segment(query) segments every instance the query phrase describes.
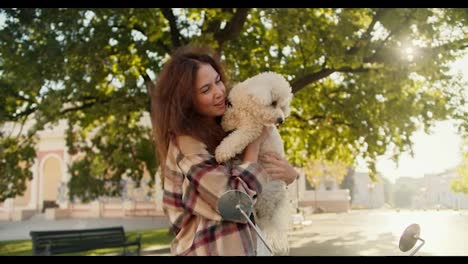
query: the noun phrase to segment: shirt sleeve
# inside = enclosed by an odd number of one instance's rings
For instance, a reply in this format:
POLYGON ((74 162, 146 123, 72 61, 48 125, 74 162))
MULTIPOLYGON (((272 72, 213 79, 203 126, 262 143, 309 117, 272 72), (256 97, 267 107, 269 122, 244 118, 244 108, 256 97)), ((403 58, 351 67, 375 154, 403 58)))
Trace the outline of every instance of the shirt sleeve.
POLYGON ((186 179, 187 183, 184 189, 182 198, 184 203, 185 208, 195 214, 197 214, 209 219, 216 220, 222 220, 217 207, 218 201, 222 194, 229 190, 238 190, 247 194, 255 203, 257 194, 261 192, 261 184, 257 179, 262 173, 266 173, 261 166, 256 163, 248 162, 244 162, 238 165, 230 166, 217 163, 213 155, 209 154, 206 149, 200 153, 187 155, 178 162, 180 168, 186 179))

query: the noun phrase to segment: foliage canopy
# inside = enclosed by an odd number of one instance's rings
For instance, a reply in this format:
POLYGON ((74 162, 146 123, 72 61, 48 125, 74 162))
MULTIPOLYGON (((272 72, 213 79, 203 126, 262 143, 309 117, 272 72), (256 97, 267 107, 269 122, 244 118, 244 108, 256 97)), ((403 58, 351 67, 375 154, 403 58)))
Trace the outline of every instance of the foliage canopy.
POLYGON ((7 123, 21 124, 31 119, 36 122, 27 132, 17 136, 3 128, 0 143, 0 202, 23 192, 31 173, 24 169, 32 166, 35 155, 33 149, 36 133, 48 125, 65 119, 68 125, 66 140, 69 153, 84 156, 71 164, 69 170, 73 176, 69 184, 71 196, 89 200, 103 195, 119 196, 122 174, 139 181, 145 169, 153 175, 158 164, 152 147, 151 128, 138 121, 149 111, 152 83, 172 49, 185 44, 207 45, 217 50, 228 70, 231 84, 263 71, 275 71, 288 77, 294 92, 291 115, 281 129, 289 161, 302 167, 310 160, 341 161, 351 165, 359 155, 367 160, 369 168, 375 173, 375 159, 389 150, 396 161, 401 152, 412 148, 410 136, 422 125, 427 131, 435 121, 453 118, 460 121, 460 130, 466 133, 468 126, 462 80, 448 74, 448 64, 466 53, 468 9, 427 9, 355 8, 271 9, 224 8, 197 9, 143 8, 139 9, 0 9, 0 14, 5 18, 0 27, 0 125, 6 127, 7 123))

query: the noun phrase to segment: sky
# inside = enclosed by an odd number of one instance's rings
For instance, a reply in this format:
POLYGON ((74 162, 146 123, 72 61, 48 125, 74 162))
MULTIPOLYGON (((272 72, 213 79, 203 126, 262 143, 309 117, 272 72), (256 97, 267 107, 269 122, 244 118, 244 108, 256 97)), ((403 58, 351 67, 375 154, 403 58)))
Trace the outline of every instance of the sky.
MULTIPOLYGON (((404 152, 400 157, 398 167, 393 161, 389 159, 390 155, 385 155, 377 160, 377 170, 386 178, 394 183, 398 177, 408 177, 419 178, 424 176, 424 174, 439 173, 457 167, 462 160, 462 151, 461 146, 463 141, 461 136, 457 133, 453 120, 436 122, 435 128, 431 129, 432 133, 428 134, 421 130, 417 131, 412 138, 414 155, 412 158, 409 152, 404 152)), ((456 61, 452 67, 452 72, 461 72, 465 81, 468 81, 468 54, 456 61)), ((366 172, 367 170, 363 161, 358 159, 357 171, 366 172)), ((468 87, 465 87, 466 94, 468 94, 468 87)))

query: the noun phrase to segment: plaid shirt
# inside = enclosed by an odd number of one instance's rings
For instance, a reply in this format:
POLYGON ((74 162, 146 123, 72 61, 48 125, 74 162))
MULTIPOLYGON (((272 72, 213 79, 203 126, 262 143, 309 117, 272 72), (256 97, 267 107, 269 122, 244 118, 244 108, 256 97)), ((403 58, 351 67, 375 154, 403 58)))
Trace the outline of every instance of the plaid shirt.
POLYGON ((254 255, 258 236, 248 223, 239 223, 223 221, 217 209, 217 203, 220 196, 228 190, 233 189, 241 190, 249 195, 255 203, 257 193, 261 193, 261 186, 256 177, 262 173, 267 173, 258 164, 249 162, 218 164, 213 155, 207 151, 205 144, 188 136, 178 136, 178 148, 172 141, 169 145, 165 167, 163 206, 164 210, 172 225, 172 230, 176 235, 171 244, 171 254, 176 255, 199 255, 203 256, 210 255, 231 256, 254 255))

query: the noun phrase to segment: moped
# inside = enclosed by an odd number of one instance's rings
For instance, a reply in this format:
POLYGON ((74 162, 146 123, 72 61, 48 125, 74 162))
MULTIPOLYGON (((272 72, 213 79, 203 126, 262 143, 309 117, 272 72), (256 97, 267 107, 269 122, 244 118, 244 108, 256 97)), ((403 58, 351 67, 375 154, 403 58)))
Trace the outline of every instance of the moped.
MULTIPOLYGON (((255 231, 264 244, 272 257, 273 251, 266 241, 262 233, 254 223, 249 218, 253 211, 253 201, 246 193, 236 190, 229 190, 222 195, 218 201, 218 209, 221 215, 224 220, 243 223, 247 222, 255 231)), ((412 224, 406 228, 400 238, 399 243, 399 247, 401 251, 406 252, 412 249, 418 241, 421 241, 420 245, 413 250, 410 254, 412 257, 426 243, 420 236, 420 226, 417 224, 412 224)))

